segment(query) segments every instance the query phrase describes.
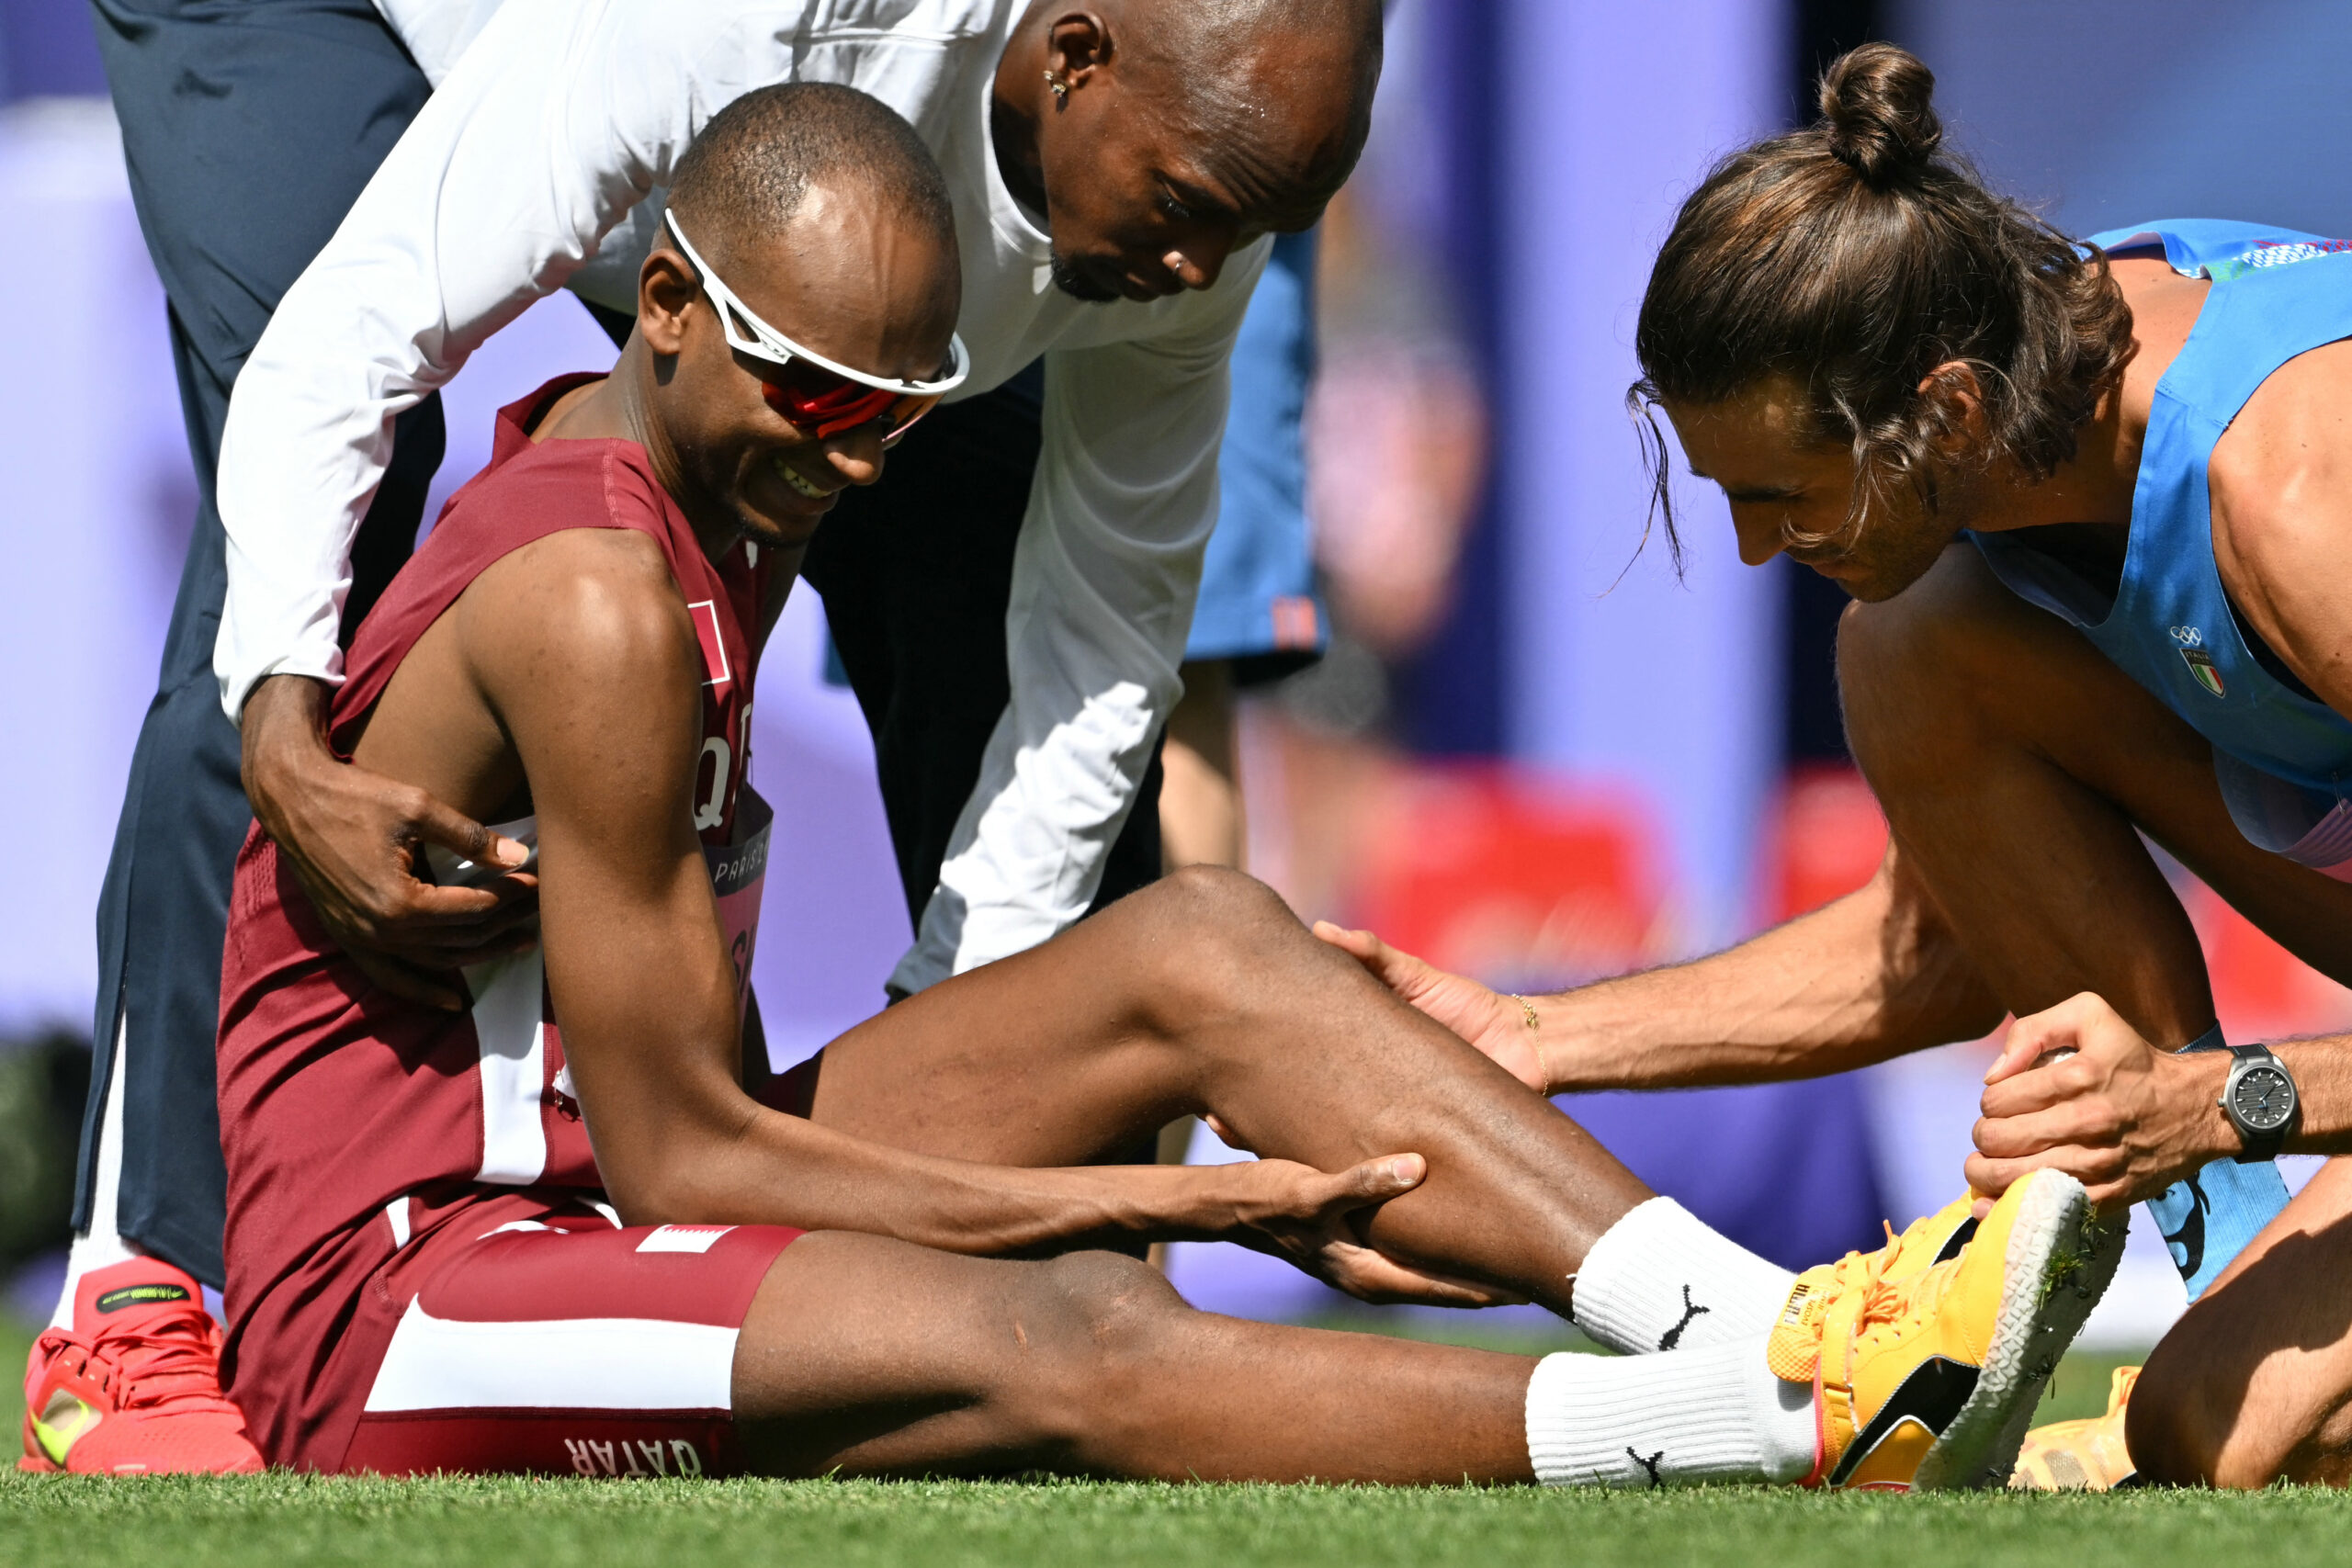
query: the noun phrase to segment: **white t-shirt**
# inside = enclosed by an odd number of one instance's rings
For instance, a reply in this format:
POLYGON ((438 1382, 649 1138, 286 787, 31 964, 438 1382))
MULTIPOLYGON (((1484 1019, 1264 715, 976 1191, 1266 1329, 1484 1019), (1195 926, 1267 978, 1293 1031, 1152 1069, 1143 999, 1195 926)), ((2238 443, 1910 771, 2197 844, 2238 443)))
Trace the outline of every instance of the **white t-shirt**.
POLYGON ((1214 288, 1151 302, 1079 302, 1050 285, 1048 241, 1002 186, 988 130, 994 75, 1023 0, 377 0, 437 88, 311 267, 288 291, 240 375, 222 436, 217 497, 228 537, 228 596, 215 660, 232 717, 254 682, 274 672, 341 680, 336 637, 353 536, 385 468, 393 418, 455 375, 473 349, 540 297, 561 286, 628 309, 670 171, 700 126, 741 92, 785 80, 840 82, 866 91, 903 114, 940 161, 954 203, 964 274, 960 331, 973 359, 963 397, 989 389, 1046 355, 1042 451, 1015 558, 1006 634, 1012 689, 916 938, 890 980, 908 991, 1036 944, 1084 912, 1173 701, 1204 547, 1217 513, 1216 460, 1227 403, 1227 359, 1270 243, 1237 250, 1214 288))

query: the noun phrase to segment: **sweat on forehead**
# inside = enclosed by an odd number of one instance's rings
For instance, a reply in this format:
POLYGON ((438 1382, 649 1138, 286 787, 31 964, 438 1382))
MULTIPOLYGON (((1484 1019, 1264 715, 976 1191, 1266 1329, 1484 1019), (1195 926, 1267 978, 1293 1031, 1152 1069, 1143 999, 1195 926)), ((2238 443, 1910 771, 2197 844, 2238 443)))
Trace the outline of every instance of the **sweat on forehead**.
POLYGON ((739 243, 775 235, 788 226, 814 187, 888 210, 933 238, 951 255, 955 251, 952 207, 943 177, 932 154, 904 118, 876 98, 852 88, 830 84, 787 83, 746 92, 711 118, 678 162, 668 198, 707 254, 722 254, 739 243))

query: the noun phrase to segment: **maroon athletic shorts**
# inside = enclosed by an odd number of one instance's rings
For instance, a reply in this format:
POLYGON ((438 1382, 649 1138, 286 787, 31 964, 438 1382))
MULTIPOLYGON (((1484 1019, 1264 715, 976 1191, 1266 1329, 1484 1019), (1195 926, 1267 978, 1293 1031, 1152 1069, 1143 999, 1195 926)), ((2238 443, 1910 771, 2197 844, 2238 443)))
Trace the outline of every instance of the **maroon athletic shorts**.
POLYGON ((592 1210, 501 1224, 477 1235, 461 1216, 445 1222, 419 1246, 443 1254, 424 1260, 424 1282, 401 1313, 373 1367, 349 1367, 353 1382, 367 1380, 363 1405, 339 1470, 397 1474, 516 1472, 626 1477, 731 1473, 736 1462, 731 1416, 731 1378, 737 1337, 755 1292, 776 1257, 802 1232, 776 1226, 673 1225, 621 1228, 592 1210))

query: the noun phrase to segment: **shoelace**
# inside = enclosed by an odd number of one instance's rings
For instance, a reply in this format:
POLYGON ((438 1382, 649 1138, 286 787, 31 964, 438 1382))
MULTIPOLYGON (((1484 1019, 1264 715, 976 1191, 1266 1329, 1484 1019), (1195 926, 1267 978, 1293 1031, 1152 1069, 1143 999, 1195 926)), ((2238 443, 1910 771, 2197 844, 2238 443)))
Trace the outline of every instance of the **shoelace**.
POLYGON ((1882 1221, 1888 1240, 1885 1247, 1868 1255, 1852 1250, 1831 1265, 1827 1288, 1815 1292, 1804 1310, 1807 1327, 1817 1336, 1825 1330, 1830 1306, 1855 1289, 1864 1292, 1853 1324, 1853 1335, 1859 1340, 1871 1328, 1897 1321, 1928 1292, 1928 1281, 1935 1280, 1932 1294, 1939 1297, 1951 1270, 1938 1267, 1908 1280, 1895 1281, 1886 1277, 1903 1253, 1905 1238, 1894 1232, 1891 1223, 1882 1221))
POLYGON ((1828 1266, 1829 1277, 1825 1289, 1815 1292, 1804 1311, 1816 1326, 1826 1314, 1829 1304, 1857 1288, 1873 1292, 1885 1282, 1883 1278, 1900 1255, 1903 1242, 1889 1222, 1882 1221, 1889 1244, 1883 1248, 1868 1255, 1853 1249, 1828 1266))
POLYGON ((1873 1330, 1893 1325, 1907 1315, 1931 1315, 1957 1273, 1957 1263, 1943 1263, 1906 1280, 1894 1281, 1877 1277, 1871 1280, 1854 1325, 1853 1335, 1858 1345, 1873 1337, 1873 1330))
POLYGON ((160 1411, 177 1405, 230 1407, 220 1388, 217 1374, 218 1337, 209 1317, 198 1310, 160 1316, 139 1329, 109 1332, 96 1343, 62 1330, 46 1330, 40 1339, 43 1353, 53 1355, 75 1348, 82 1352, 81 1371, 112 1397, 117 1411, 160 1411))

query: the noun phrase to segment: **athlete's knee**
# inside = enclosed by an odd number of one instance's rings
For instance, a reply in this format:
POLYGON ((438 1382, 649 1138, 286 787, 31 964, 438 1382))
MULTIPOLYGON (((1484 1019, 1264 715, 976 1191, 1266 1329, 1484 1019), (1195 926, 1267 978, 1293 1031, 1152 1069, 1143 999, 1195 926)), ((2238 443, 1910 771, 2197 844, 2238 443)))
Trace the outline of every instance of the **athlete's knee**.
POLYGON ((2200 1376, 2193 1356, 2169 1339, 2153 1353, 2133 1387, 2126 1420, 2127 1446, 2139 1474, 2150 1482, 2179 1485, 2211 1484, 2228 1424, 2212 1421, 2206 1378, 2200 1376))
POLYGON ((2062 670, 2068 681, 2108 666, 2090 646, 2055 616, 2031 605, 2003 585, 1971 546, 1954 545, 1917 581, 1889 600, 1849 604, 1839 620, 1838 671, 1851 722, 1857 706, 1875 709, 1882 702, 1909 705, 1918 696, 1928 695, 1938 711, 1955 704, 1998 705, 2030 686, 2033 674, 2062 670))
POLYGON ((1933 572, 1904 593, 1880 603, 1851 603, 1840 616, 1837 650, 1838 673, 1850 724, 1857 718, 1929 717, 1956 685, 1962 694, 1967 689, 1964 677, 1984 629, 1944 592, 1933 572))
POLYGON ((1101 1367, 1132 1356, 1154 1341, 1172 1317, 1192 1312, 1160 1270, 1144 1260, 1120 1253, 1089 1250, 1066 1255, 1041 1264, 1042 1288, 1057 1309, 1053 1320, 1062 1335, 1061 1348, 1068 1357, 1101 1367))
POLYGON ((1009 1395, 1021 1408, 1023 1422, 1042 1447, 1080 1454, 1132 1412, 1147 1407, 1152 1397, 1148 1370, 1174 1325, 1193 1313, 1158 1269, 1138 1259, 1114 1253, 1087 1251, 1044 1261, 1028 1269, 1021 1309, 1022 1371, 1009 1395))
POLYGON ((1198 1018, 1204 1007, 1221 1008, 1250 995, 1253 979, 1290 970, 1308 950, 1319 948, 1279 896, 1259 880, 1226 868, 1198 865, 1173 871, 1152 888, 1152 913, 1157 924, 1149 949, 1151 983, 1182 1020, 1198 1018))
POLYGON ((1241 872, 1220 866, 1199 864, 1178 868, 1154 885, 1164 899, 1164 917, 1180 924, 1188 935, 1203 937, 1246 931, 1274 919, 1289 919, 1287 908, 1267 885, 1241 872))
POLYGON ((2034 661, 2017 643, 2016 605, 1999 602, 2000 590, 1974 580, 1983 570, 1973 560, 1948 558, 1926 577, 1892 600, 1849 605, 1841 617, 1838 643, 1838 666, 1841 700, 1850 744, 1875 781, 1899 767, 1947 768, 1954 752, 1976 746, 2000 723, 1989 708, 2034 661))
POLYGON ((2301 1375, 2289 1377, 2245 1355, 2243 1345, 2216 1346, 2197 1330, 2193 1316, 2153 1352, 2132 1393, 2126 1425, 2127 1446, 2140 1475, 2156 1483, 2256 1490, 2279 1481, 2344 1483, 2352 1465, 2352 1390, 2316 1399, 2301 1375))

